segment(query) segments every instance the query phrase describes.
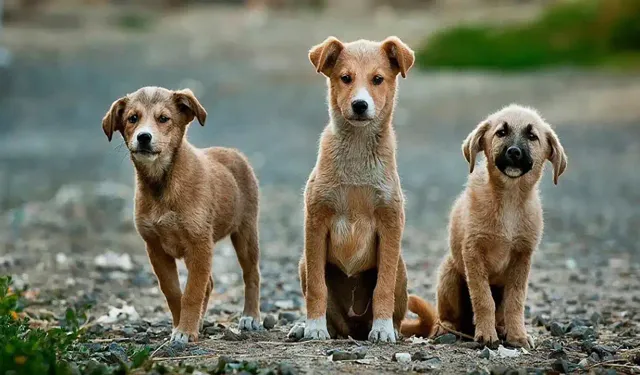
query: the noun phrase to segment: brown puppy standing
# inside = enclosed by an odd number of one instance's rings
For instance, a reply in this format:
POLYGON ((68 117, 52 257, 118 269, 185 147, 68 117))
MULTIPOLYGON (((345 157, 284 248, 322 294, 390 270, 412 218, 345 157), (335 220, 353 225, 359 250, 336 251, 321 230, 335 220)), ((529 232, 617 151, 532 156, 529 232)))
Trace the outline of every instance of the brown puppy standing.
MULTIPOLYGON (((553 180, 556 185, 567 164, 567 158, 556 134, 534 109, 511 105, 491 115, 477 126, 462 145, 463 154, 470 165, 470 174, 466 189, 454 204, 451 215, 449 240, 451 251, 440 267, 437 295, 438 316, 443 327, 473 334, 476 340, 483 343, 497 342, 498 334, 506 336, 506 341, 515 346, 531 347, 532 342, 525 329, 524 310, 532 254, 538 246, 543 233, 543 218, 538 186, 546 159, 553 165, 553 180), (486 160, 483 167, 475 169, 476 155, 483 151, 486 160)), ((442 328, 435 332, 424 330, 419 334, 425 335, 446 333, 442 328)), ((415 297, 414 301, 421 309, 429 305, 415 297)), ((430 314, 422 314, 421 318, 434 319, 430 314)))
POLYGON ((289 335, 311 339, 326 339, 339 336, 380 341, 395 342, 400 323, 405 314, 407 304, 406 271, 400 248, 404 222, 404 201, 396 166, 396 141, 392 123, 397 87, 397 75, 405 77, 414 62, 414 53, 399 38, 391 37, 381 42, 361 40, 345 44, 331 36, 323 42, 310 50, 309 58, 317 71, 327 76, 330 121, 321 136, 317 163, 308 180, 305 192, 305 246, 299 269, 302 289, 306 301, 307 315, 306 324, 294 327, 289 335))
POLYGON ((236 150, 224 148, 197 149, 185 139, 186 128, 195 118, 204 126, 207 113, 190 90, 172 91, 157 87, 145 87, 114 102, 101 123, 110 142, 114 132, 120 132, 130 153, 136 172, 135 219, 137 229, 144 240, 149 258, 172 314, 174 329, 170 340, 184 342, 196 340, 213 286, 211 274, 213 249, 216 242, 230 235, 242 269, 245 286, 244 312, 239 324, 241 329, 254 330, 259 327, 259 294, 260 282, 257 220, 258 212, 258 182, 246 158, 236 150), (180 290, 176 261, 183 257, 189 274, 184 294, 180 290))

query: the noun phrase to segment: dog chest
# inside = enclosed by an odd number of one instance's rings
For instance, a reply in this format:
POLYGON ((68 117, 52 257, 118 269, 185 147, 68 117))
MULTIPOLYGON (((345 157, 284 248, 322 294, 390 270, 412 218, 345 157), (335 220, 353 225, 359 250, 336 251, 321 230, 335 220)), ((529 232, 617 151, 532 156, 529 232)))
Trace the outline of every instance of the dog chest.
POLYGON ((349 277, 363 270, 374 267, 377 259, 375 246, 376 226, 374 213, 376 205, 376 189, 351 187, 339 189, 335 197, 334 215, 331 221, 329 237, 330 241, 328 260, 340 267, 349 277))

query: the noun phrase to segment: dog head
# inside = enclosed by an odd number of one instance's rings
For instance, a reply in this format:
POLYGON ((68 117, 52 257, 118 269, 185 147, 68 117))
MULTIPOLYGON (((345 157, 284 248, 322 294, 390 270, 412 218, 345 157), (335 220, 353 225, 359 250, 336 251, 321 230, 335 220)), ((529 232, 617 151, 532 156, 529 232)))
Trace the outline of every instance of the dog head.
POLYGON ((115 132, 120 132, 134 161, 138 163, 154 163, 157 159, 169 160, 174 151, 180 144, 184 136, 188 124, 196 118, 200 124, 204 125, 207 114, 190 89, 174 91, 158 87, 144 87, 115 101, 103 119, 102 124, 103 129, 110 142, 115 132))
POLYGON ((388 118, 393 111, 397 82, 396 78, 399 73, 404 79, 414 62, 414 52, 397 37, 390 37, 381 42, 362 40, 349 43, 343 43, 334 37, 329 37, 322 43, 313 47, 309 53, 309 58, 318 73, 324 74, 327 78, 329 89, 330 110, 333 118, 341 118, 353 126, 364 126, 379 122, 383 119, 388 118))
POLYGON ((516 179, 530 175, 537 181, 542 172, 544 161, 549 160, 552 164, 554 170, 553 177, 554 184, 557 184, 559 176, 565 171, 567 164, 567 158, 563 148, 557 136, 549 124, 533 109, 512 104, 491 115, 477 126, 475 130, 470 133, 462 145, 463 154, 470 165, 470 173, 474 170, 476 153, 484 151, 491 172, 496 170, 507 179, 516 179))

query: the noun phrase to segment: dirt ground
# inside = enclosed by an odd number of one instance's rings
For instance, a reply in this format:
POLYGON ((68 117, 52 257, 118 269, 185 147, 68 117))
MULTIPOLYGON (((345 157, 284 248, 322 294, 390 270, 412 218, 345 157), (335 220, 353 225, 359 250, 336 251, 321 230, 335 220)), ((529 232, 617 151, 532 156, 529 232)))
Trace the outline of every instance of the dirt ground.
MULTIPOLYGON (((543 243, 535 255, 527 303, 527 328, 536 340, 538 348, 506 359, 467 342, 443 343, 408 338, 395 345, 374 345, 356 341, 286 342, 286 331, 305 314, 296 268, 302 247, 302 188, 315 161, 318 136, 327 120, 325 85, 305 58, 309 47, 331 34, 346 40, 363 37, 377 40, 394 33, 416 47, 428 34, 459 19, 499 21, 531 17, 536 8, 502 8, 492 12, 468 10, 461 14, 415 12, 400 14, 387 11, 355 18, 341 13, 321 17, 310 13, 246 14, 230 7, 204 7, 167 15, 119 8, 52 10, 2 29, 0 43, 14 52, 14 64, 0 73, 0 271, 39 291, 30 308, 41 316, 60 314, 68 304, 92 303, 91 350, 99 360, 110 361, 129 343, 159 348, 170 334, 169 314, 132 223, 133 171, 120 139, 108 144, 99 122, 113 100, 144 85, 192 88, 210 114, 206 127, 191 127, 188 138, 198 146, 219 145, 237 147, 248 155, 261 181, 262 316, 275 320, 275 328, 248 335, 234 332, 242 305, 242 277, 229 241, 217 245, 214 264, 215 295, 210 304, 202 340, 181 350, 164 345, 153 356, 158 362, 214 366, 222 355, 235 360, 251 360, 284 373, 397 373, 404 372, 477 373, 590 372, 640 373, 637 349, 640 343, 640 174, 636 173, 640 159, 640 75, 566 69, 510 75, 476 72, 411 72, 401 84, 396 119, 399 170, 407 200, 403 253, 408 266, 409 290, 434 302, 436 268, 447 250, 446 231, 448 209, 464 183, 468 169, 459 146, 466 135, 486 114, 512 101, 537 107, 555 127, 569 157, 569 167, 555 187, 548 171, 541 186, 546 221, 543 243), (334 362, 330 350, 366 353, 363 358, 334 362), (98 320, 115 308, 133 307, 136 313, 98 320), (138 16, 136 26, 113 28, 124 14, 138 16), (396 352, 414 355, 408 364, 392 360, 396 352)), ((187 274, 181 267, 181 282, 187 274)))

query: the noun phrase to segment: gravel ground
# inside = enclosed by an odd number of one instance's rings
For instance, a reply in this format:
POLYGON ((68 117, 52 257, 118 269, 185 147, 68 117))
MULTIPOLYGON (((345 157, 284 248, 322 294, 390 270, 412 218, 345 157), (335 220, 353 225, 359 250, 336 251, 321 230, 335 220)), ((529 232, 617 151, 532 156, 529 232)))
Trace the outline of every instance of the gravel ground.
MULTIPOLYGON (((468 169, 458 147, 466 135, 487 113, 513 101, 537 107, 555 127, 569 157, 569 167, 555 187, 548 172, 542 184, 546 223, 543 243, 535 256, 527 304, 527 327, 539 345, 529 353, 484 350, 468 342, 407 339, 396 345, 376 346, 363 342, 285 343, 286 331, 305 313, 296 268, 302 245, 302 188, 315 160, 317 140, 327 118, 324 83, 305 59, 307 49, 330 33, 349 40, 361 35, 381 39, 389 29, 411 43, 454 19, 414 13, 398 24, 399 15, 379 14, 373 31, 366 18, 347 22, 342 18, 287 14, 248 18, 229 8, 204 8, 182 14, 156 16, 156 26, 148 32, 105 31, 99 22, 73 29, 28 28, 24 25, 9 25, 2 41, 16 53, 14 64, 1 76, 0 113, 0 271, 37 290, 31 310, 41 316, 60 314, 68 304, 91 303, 93 351, 104 360, 119 355, 128 342, 158 348, 170 334, 169 316, 132 223, 133 170, 118 138, 110 145, 100 130, 100 120, 114 99, 143 85, 192 88, 209 112, 207 126, 190 128, 189 139, 198 146, 219 145, 237 147, 248 155, 261 181, 262 314, 274 328, 250 335, 234 332, 242 305, 242 277, 229 241, 218 244, 214 264, 215 296, 210 304, 202 342, 182 348, 162 347, 154 356, 161 361, 213 367, 221 355, 236 360, 253 360, 284 373, 379 373, 383 372, 506 373, 508 369, 573 372, 615 370, 621 373, 640 373, 637 349, 640 344, 640 188, 640 174, 634 172, 640 159, 640 112, 636 99, 640 94, 640 76, 566 70, 513 75, 411 71, 401 86, 396 120, 399 170, 407 199, 407 223, 402 249, 408 266, 410 291, 434 301, 436 267, 446 252, 446 226, 449 207, 462 188, 468 169), (410 353, 410 362, 394 359, 396 353, 410 353), (107 318, 123 307, 130 313, 107 318)), ((89 12, 80 19, 89 20, 96 16, 89 12)), ((461 18, 488 17, 471 14, 461 18)), ((181 268, 182 283, 187 273, 181 268)))

